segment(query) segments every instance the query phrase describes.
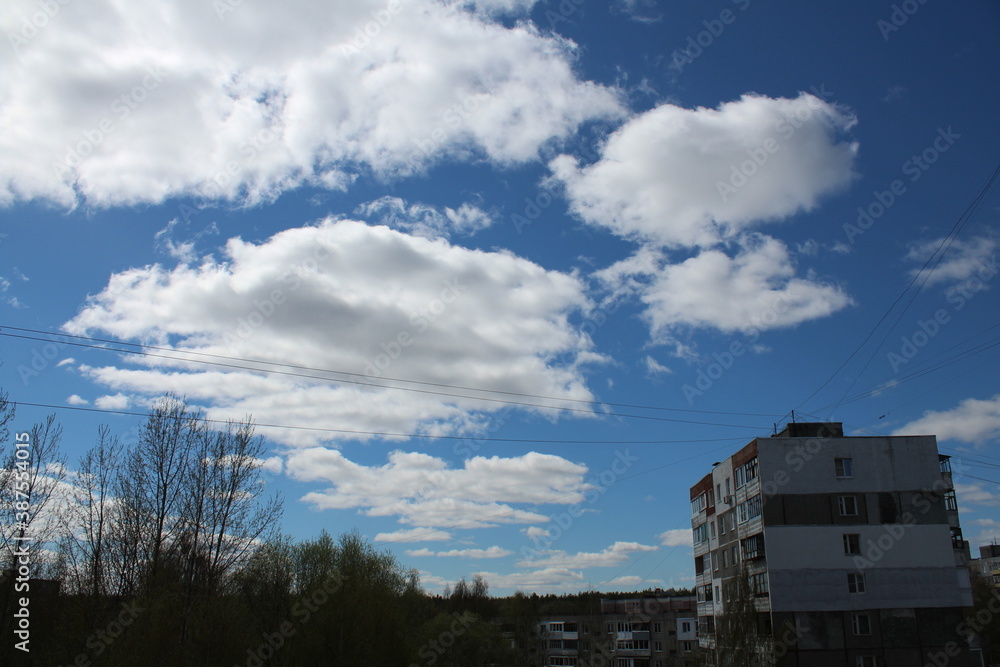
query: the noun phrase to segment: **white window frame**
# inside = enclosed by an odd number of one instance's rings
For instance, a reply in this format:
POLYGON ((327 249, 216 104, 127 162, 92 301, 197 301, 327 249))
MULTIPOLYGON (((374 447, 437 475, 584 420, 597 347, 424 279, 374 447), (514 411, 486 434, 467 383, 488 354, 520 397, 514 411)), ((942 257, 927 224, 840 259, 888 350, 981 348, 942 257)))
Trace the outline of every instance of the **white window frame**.
POLYGON ((853 478, 853 459, 850 457, 838 457, 834 459, 836 478, 845 479, 853 478))

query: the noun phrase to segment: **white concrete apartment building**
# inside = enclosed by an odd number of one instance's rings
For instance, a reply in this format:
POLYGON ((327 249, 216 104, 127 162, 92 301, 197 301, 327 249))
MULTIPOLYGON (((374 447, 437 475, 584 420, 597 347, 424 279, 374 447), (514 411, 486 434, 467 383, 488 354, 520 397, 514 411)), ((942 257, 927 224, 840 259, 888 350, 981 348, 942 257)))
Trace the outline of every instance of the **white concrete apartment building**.
POLYGON ((773 641, 774 664, 810 667, 887 667, 935 664, 935 656, 942 656, 950 667, 980 666, 979 655, 961 630, 964 608, 972 605, 967 543, 962 538, 948 458, 939 455, 935 436, 844 437, 841 423, 792 423, 774 437, 758 438, 721 462, 690 489, 700 644, 713 661, 729 640, 722 631, 727 609, 757 609, 753 623, 773 641), (737 601, 733 585, 746 579, 750 591, 737 601))

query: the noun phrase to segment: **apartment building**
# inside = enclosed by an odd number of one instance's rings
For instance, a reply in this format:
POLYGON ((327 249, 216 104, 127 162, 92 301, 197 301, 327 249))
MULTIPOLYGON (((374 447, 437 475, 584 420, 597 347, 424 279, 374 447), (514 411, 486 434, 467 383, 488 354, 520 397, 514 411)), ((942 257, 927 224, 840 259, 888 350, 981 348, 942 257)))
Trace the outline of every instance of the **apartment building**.
POLYGON ((963 608, 972 605, 967 543, 962 538, 948 457, 939 455, 935 436, 845 437, 841 423, 792 423, 774 437, 758 438, 718 464, 690 489, 700 645, 712 661, 739 649, 771 654, 777 665, 812 667, 888 667, 946 663, 951 667, 981 664, 963 629, 963 608), (763 640, 751 640, 754 630, 763 640))
POLYGON ((534 663, 547 667, 688 667, 694 665, 698 654, 696 605, 694 596, 666 596, 650 595, 639 598, 602 600, 600 613, 577 615, 556 615, 540 617, 538 626, 539 659, 534 663))
POLYGON ((1000 545, 994 544, 984 545, 980 546, 980 558, 971 560, 969 564, 971 570, 980 576, 990 584, 993 588, 1000 588, 1000 545))

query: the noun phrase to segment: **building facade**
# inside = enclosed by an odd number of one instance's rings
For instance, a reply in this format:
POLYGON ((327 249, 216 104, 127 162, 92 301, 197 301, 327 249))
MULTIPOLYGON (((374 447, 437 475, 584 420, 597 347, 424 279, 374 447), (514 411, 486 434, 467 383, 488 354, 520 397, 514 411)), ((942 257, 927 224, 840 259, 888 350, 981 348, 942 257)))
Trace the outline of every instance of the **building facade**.
POLYGON ((939 455, 935 436, 845 437, 841 423, 793 423, 775 437, 758 438, 723 461, 691 488, 699 642, 711 661, 741 649, 771 654, 778 665, 818 667, 887 667, 935 664, 935 656, 943 656, 951 667, 981 664, 963 629, 964 608, 972 605, 967 543, 962 538, 948 458, 939 455), (754 629, 762 639, 750 641, 754 629))
POLYGON ((539 617, 537 629, 538 658, 531 663, 545 667, 692 667, 698 654, 696 605, 694 596, 663 596, 651 595, 632 599, 602 600, 600 613, 579 615, 555 615, 539 617))
POLYGON ((980 558, 970 561, 970 569, 976 574, 980 576, 994 588, 1000 588, 1000 545, 994 544, 984 545, 980 546, 980 558))

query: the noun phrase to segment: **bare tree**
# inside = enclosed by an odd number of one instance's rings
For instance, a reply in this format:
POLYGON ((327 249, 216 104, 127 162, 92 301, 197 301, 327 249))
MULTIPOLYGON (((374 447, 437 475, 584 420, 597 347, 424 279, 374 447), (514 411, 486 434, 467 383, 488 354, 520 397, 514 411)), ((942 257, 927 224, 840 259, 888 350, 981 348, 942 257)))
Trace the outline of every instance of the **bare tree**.
POLYGON ((50 415, 42 422, 34 425, 29 432, 16 434, 16 441, 0 467, 0 556, 4 565, 15 566, 18 557, 13 554, 27 552, 32 574, 37 576, 43 564, 41 552, 56 535, 58 490, 66 475, 65 458, 59 449, 63 429, 55 420, 55 415, 50 415))
POLYGON ((81 592, 87 592, 94 598, 120 592, 109 583, 108 557, 114 499, 114 485, 122 459, 122 445, 117 436, 111 435, 109 427, 103 424, 98 430, 98 442, 81 458, 72 494, 71 503, 63 518, 63 529, 66 541, 65 556, 69 561, 69 575, 73 578, 74 588, 81 592))
POLYGON ((207 432, 190 465, 190 479, 186 487, 182 521, 185 535, 190 536, 190 553, 203 560, 204 576, 209 590, 213 590, 234 567, 245 563, 261 539, 276 528, 282 514, 282 503, 277 495, 263 500, 265 489, 260 482, 260 470, 263 463, 262 457, 266 450, 263 438, 255 435, 253 421, 249 417, 241 422, 229 421, 224 431, 207 432))
POLYGON ((760 624, 761 616, 756 607, 756 592, 745 563, 741 563, 738 573, 730 580, 722 585, 727 586, 727 598, 723 614, 719 617, 716 630, 718 663, 721 667, 762 667, 773 664, 772 656, 774 651, 773 639, 763 632, 760 624))
POLYGON ((180 508, 179 533, 184 589, 184 622, 182 626, 182 641, 186 632, 186 620, 198 598, 213 595, 227 576, 235 569, 246 564, 261 541, 275 531, 282 514, 282 504, 278 495, 261 502, 265 490, 259 478, 265 446, 263 438, 254 435, 254 425, 249 417, 241 422, 229 421, 223 431, 199 430, 190 450, 191 458, 180 508))

